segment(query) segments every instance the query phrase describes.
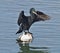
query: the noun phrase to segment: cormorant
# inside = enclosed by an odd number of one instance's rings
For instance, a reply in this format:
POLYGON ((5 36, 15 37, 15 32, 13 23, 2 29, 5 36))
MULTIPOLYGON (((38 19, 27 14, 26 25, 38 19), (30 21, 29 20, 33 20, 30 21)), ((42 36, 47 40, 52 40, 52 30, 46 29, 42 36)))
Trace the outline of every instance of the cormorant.
POLYGON ((21 33, 23 30, 25 33, 26 29, 28 33, 29 31, 29 29, 31 25, 35 22, 40 21, 44 21, 50 19, 48 15, 44 14, 43 12, 37 11, 33 8, 31 8, 30 11, 30 16, 26 16, 24 15, 24 11, 20 11, 22 12, 20 14, 17 22, 19 26, 19 29, 16 34, 21 33))

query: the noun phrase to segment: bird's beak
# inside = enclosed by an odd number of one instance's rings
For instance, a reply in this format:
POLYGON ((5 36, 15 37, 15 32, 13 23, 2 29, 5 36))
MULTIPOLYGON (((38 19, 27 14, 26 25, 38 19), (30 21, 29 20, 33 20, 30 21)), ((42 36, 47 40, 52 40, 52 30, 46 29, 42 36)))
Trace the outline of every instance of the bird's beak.
POLYGON ((38 14, 34 11, 31 12, 37 15, 38 14))

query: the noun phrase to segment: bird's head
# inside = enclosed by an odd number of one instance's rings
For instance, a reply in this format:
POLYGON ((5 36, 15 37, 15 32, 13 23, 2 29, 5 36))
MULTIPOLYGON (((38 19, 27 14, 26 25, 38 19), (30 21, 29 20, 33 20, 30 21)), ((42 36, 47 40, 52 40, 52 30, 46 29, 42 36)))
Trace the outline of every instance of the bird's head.
POLYGON ((30 9, 30 14, 35 12, 35 9, 33 8, 30 9))

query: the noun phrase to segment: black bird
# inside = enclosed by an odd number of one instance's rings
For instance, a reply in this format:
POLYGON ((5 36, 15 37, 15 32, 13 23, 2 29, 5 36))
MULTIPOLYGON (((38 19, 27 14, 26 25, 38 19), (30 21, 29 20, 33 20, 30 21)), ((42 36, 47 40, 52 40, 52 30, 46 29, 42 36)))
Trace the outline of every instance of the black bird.
POLYGON ((32 7, 30 10, 30 16, 26 16, 24 15, 24 11, 21 11, 20 16, 19 14, 18 22, 17 22, 20 27, 19 28, 19 29, 16 34, 23 32, 21 31, 26 31, 26 29, 29 33, 29 29, 31 25, 35 22, 40 21, 44 21, 50 19, 48 15, 44 14, 44 13, 39 11, 35 11, 34 7, 33 9, 32 7))

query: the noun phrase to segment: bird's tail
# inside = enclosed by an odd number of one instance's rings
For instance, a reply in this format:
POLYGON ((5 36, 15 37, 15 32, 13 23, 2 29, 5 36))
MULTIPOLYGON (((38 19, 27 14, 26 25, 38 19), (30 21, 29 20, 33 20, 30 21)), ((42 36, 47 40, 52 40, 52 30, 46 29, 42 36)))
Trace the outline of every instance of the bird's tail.
POLYGON ((22 30, 19 30, 15 33, 18 34, 22 32, 22 30))

